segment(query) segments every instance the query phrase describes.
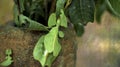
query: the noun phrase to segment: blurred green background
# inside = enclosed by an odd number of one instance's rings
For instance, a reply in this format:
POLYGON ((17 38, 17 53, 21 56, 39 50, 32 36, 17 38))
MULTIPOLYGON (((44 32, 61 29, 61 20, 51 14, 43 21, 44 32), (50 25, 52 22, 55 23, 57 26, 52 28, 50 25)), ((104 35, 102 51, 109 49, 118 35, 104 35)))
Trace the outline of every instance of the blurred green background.
MULTIPOLYGON (((77 67, 120 67, 120 21, 119 19, 112 16, 107 12, 106 11, 103 15, 102 19, 102 23, 100 24, 95 23, 97 22, 93 23, 89 23, 85 28, 85 32, 83 36, 79 38, 79 36, 77 39, 78 43, 77 60, 77 67)), ((3 24, 4 24, 8 21, 13 20, 13 0, 0 0, 0 25, 3 24)))

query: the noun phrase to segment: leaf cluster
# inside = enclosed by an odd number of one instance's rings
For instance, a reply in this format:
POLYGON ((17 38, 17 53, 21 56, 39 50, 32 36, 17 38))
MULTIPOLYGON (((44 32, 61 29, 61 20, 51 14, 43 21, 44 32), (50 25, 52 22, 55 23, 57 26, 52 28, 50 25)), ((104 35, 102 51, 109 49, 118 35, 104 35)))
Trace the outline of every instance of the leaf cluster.
POLYGON ((42 67, 49 66, 47 67, 51 67, 51 65, 56 58, 59 54, 61 50, 61 46, 59 42, 59 38, 63 38, 64 37, 64 33, 63 32, 59 30, 60 25, 61 26, 66 28, 67 26, 67 22, 66 17, 63 10, 61 10, 61 13, 58 19, 56 17, 56 13, 52 13, 49 18, 48 23, 48 27, 52 28, 51 29, 48 33, 48 34, 42 36, 38 41, 34 49, 33 53, 33 57, 41 63, 42 67))
POLYGON ((13 0, 15 1, 14 8, 14 17, 15 23, 17 27, 21 27, 25 29, 34 30, 38 30, 39 31, 44 30, 44 31, 48 30, 46 26, 42 25, 45 23, 45 11, 44 0, 13 0))
POLYGON ((101 21, 101 17, 105 10, 106 12, 106 9, 109 13, 116 17, 120 18, 120 0, 115 0, 117 1, 111 0, 98 0, 100 1, 96 1, 96 19, 99 24, 101 21))
POLYGON ((117 1, 111 0, 13 0, 15 1, 14 10, 14 19, 17 26, 29 30, 45 31, 49 32, 45 35, 41 36, 36 45, 34 49, 33 54, 34 59, 38 60, 41 64, 44 67, 46 66, 51 67, 51 65, 56 58, 59 54, 61 49, 61 47, 60 43, 59 38, 63 38, 64 37, 64 33, 60 30, 60 26, 61 27, 67 28, 67 20, 71 20, 70 21, 73 25, 77 35, 80 36, 82 36, 84 32, 84 28, 88 23, 89 22, 94 22, 94 18, 96 18, 97 22, 100 22, 101 18, 102 15, 105 10, 109 11, 111 14, 117 17, 120 17, 120 7, 119 9, 120 4, 120 0, 115 0, 117 1))
POLYGON ((119 4, 120 4, 119 0, 116 1, 112 0, 52 0, 54 1, 48 0, 13 0, 15 1, 14 12, 16 25, 24 27, 31 30, 43 30, 45 29, 40 29, 39 27, 45 28, 45 26, 42 26, 48 24, 46 23, 48 19, 47 18, 48 18, 51 13, 50 11, 55 11, 56 13, 57 18, 58 18, 60 14, 60 10, 63 9, 65 11, 65 15, 67 15, 67 16, 73 25, 77 35, 81 37, 84 32, 84 26, 86 26, 88 22, 93 22, 95 17, 95 19, 96 19, 98 23, 100 23, 102 14, 107 10, 109 12, 113 15, 117 17, 120 17, 120 11, 119 4), (21 18, 24 16, 30 19, 28 22, 28 19, 23 18, 21 18), (37 22, 33 24, 30 20, 37 22), (49 5, 47 4, 50 4, 50 7, 48 7, 49 5), (56 4, 57 5, 52 5, 52 4, 56 4), (46 19, 46 14, 47 16, 47 17, 46 19), (34 29, 31 28, 33 27, 34 29), (55 8, 56 6, 56 10, 55 8), (35 28, 36 26, 37 28, 35 28), (53 8, 55 9, 52 9, 53 8), (47 10, 47 13, 46 12, 47 10), (42 24, 44 25, 41 25, 42 24))

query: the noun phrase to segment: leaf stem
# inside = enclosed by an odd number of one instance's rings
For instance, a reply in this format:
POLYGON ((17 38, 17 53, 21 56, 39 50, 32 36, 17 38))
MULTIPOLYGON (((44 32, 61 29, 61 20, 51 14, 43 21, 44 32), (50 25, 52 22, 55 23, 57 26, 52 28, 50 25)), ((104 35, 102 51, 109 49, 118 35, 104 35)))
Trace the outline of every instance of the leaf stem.
POLYGON ((60 24, 60 19, 58 19, 57 22, 56 26, 59 28, 60 24))

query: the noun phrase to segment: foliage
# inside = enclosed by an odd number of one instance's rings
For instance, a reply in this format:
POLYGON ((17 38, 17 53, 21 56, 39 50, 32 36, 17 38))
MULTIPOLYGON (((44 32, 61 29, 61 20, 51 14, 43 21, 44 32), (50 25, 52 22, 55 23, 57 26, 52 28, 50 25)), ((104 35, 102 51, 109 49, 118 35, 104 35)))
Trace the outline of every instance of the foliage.
POLYGON ((59 38, 63 38, 64 37, 64 33, 59 29, 62 27, 67 28, 67 21, 70 20, 70 21, 74 26, 75 31, 78 36, 82 36, 82 35, 84 32, 84 28, 88 23, 89 22, 93 22, 94 20, 94 14, 97 21, 100 22, 102 14, 103 14, 105 10, 109 11, 112 15, 119 17, 120 17, 120 7, 119 9, 120 0, 112 1, 114 0, 13 0, 15 1, 14 10, 14 19, 17 27, 22 27, 23 29, 40 31, 44 31, 49 32, 45 35, 41 36, 36 45, 34 49, 33 54, 34 59, 39 61, 43 67, 47 66, 51 67, 51 65, 56 58, 59 54, 61 49, 60 41, 59 38), (50 4, 57 4, 55 5, 48 5, 50 4), (56 10, 55 8, 56 6, 56 10), (96 14, 95 12, 96 10, 96 14), (51 12, 52 11, 54 12, 51 12))
MULTIPOLYGON (((38 23, 37 20, 33 20, 33 18, 37 18, 35 15, 35 17, 31 15, 34 15, 35 12, 35 14, 38 13, 39 9, 41 9, 40 7, 37 11, 37 12, 33 10, 36 10, 35 6, 36 8, 36 4, 38 5, 40 3, 36 1, 38 0, 33 1, 33 0, 30 1, 28 0, 29 1, 25 0, 21 1, 23 0, 15 0, 16 5, 15 3, 14 8, 14 18, 17 26, 22 27, 26 29, 32 30, 36 30, 40 31, 38 30, 42 31, 40 30, 48 31, 47 27, 42 24, 38 23), (28 3, 32 5, 27 5, 28 3), (35 2, 35 3, 31 3, 34 2, 35 2), (31 9, 28 9, 29 8, 31 9)), ((40 14, 40 16, 44 16, 42 15, 40 14)), ((39 16, 39 14, 36 15, 39 16)), ((40 11, 39 13, 41 13, 40 11)))
POLYGON ((95 4, 93 0, 73 0, 69 8, 69 13, 71 22, 73 23, 76 31, 79 36, 81 36, 83 34, 84 30, 84 25, 85 25, 89 22, 93 22, 94 20, 94 10, 95 4))
POLYGON ((100 22, 102 14, 103 14, 105 10, 106 10, 112 14, 114 16, 120 18, 120 0, 115 0, 117 1, 111 0, 100 0, 96 2, 96 19, 99 23, 100 22))
POLYGON ((120 0, 115 0, 117 1, 111 0, 106 0, 109 11, 116 16, 120 17, 120 5, 119 7, 120 3, 120 0))
POLYGON ((63 10, 61 10, 60 18, 64 18, 61 20, 62 19, 57 19, 56 21, 56 14, 54 13, 51 14, 48 21, 48 26, 51 27, 52 27, 48 34, 42 36, 39 40, 34 49, 33 53, 33 57, 41 63, 43 67, 46 65, 50 67, 51 67, 51 64, 59 54, 61 49, 61 46, 59 42, 59 37, 58 37, 60 34, 60 37, 64 37, 63 32, 58 30, 60 29, 59 28, 60 26, 67 27, 67 23, 66 18, 64 14, 63 10), (63 22, 64 19, 65 22, 63 22))
POLYGON ((0 66, 2 66, 6 67, 12 64, 13 61, 11 56, 10 55, 12 54, 12 50, 11 49, 7 49, 5 53, 6 55, 6 56, 5 60, 1 63, 0 62, 0 66))

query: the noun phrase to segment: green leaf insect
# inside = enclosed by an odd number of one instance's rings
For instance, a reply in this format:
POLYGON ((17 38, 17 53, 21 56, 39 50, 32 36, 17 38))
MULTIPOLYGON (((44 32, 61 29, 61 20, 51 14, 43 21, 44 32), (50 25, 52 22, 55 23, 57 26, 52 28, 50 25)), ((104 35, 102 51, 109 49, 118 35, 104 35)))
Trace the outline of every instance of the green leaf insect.
POLYGON ((13 61, 11 56, 10 55, 12 54, 12 50, 11 49, 7 49, 5 53, 7 55, 5 59, 1 64, 0 62, 0 66, 2 66, 6 67, 12 64, 13 61))

